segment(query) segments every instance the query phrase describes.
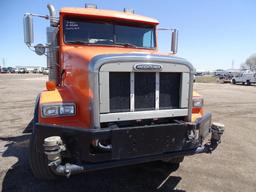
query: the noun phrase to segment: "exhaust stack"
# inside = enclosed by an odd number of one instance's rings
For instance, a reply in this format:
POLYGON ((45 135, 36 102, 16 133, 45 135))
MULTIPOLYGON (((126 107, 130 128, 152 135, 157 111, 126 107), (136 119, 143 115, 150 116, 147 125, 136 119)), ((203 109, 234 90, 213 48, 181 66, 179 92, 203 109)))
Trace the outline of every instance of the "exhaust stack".
POLYGON ((49 11, 50 17, 49 15, 50 23, 50 27, 47 27, 47 46, 48 50, 47 57, 47 66, 49 70, 49 81, 55 82, 56 86, 57 85, 59 84, 58 73, 57 61, 56 54, 58 50, 58 44, 57 39, 58 27, 57 29, 58 24, 58 20, 56 16, 56 12, 54 6, 50 4, 48 4, 47 7, 49 11))
POLYGON ((56 27, 58 23, 57 21, 55 8, 54 7, 52 4, 48 4, 47 7, 49 11, 50 15, 49 20, 50 18, 50 24, 52 27, 56 27))

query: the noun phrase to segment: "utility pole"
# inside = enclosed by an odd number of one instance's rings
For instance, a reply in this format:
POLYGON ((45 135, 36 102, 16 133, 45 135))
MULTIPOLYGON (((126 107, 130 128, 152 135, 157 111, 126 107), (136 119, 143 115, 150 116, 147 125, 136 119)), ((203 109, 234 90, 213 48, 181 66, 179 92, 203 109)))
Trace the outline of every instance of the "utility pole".
POLYGON ((232 60, 232 69, 234 69, 234 60, 232 60))
POLYGON ((2 66, 5 67, 5 58, 2 58, 2 66))

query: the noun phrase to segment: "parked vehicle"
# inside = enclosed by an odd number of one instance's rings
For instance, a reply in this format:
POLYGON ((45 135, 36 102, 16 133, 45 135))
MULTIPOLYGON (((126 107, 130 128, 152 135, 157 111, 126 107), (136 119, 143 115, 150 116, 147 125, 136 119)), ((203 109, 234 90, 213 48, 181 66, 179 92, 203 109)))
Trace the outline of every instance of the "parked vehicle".
POLYGON ((32 73, 39 73, 39 71, 36 67, 35 69, 33 69, 32 73))
POLYGON ((8 73, 8 68, 4 67, 1 68, 1 73, 8 73))
POLYGON ((253 84, 251 83, 256 83, 256 73, 251 71, 244 71, 246 72, 241 73, 236 76, 232 78, 231 82, 233 83, 231 84, 240 84, 240 83, 244 85, 244 84, 249 85, 253 84))
POLYGON ((49 73, 49 69, 48 68, 44 68, 42 73, 44 74, 42 75, 48 75, 49 73))
POLYGON ((29 71, 25 68, 18 68, 17 74, 18 73, 22 74, 29 73, 29 71))
POLYGON ((43 72, 45 68, 43 67, 39 67, 38 72, 39 73, 43 73, 43 72))
MULTIPOLYGON (((159 22, 154 19, 137 15, 132 12, 122 12, 106 10, 99 10, 95 7, 90 5, 85 8, 62 8, 57 16, 52 5, 47 5, 50 12, 50 25, 47 29, 48 41, 47 46, 41 44, 33 46, 38 55, 44 55, 47 47, 47 61, 49 68, 49 80, 46 84, 47 90, 41 92, 36 102, 33 126, 33 132, 31 136, 29 158, 32 171, 35 176, 42 179, 53 179, 59 176, 66 176, 89 171, 153 161, 162 160, 178 167, 185 156, 203 153, 210 153, 217 148, 225 126, 216 123, 211 124, 211 113, 203 113, 203 97, 193 91, 193 78, 194 68, 187 60, 174 56, 177 51, 177 42, 178 30, 172 30, 172 40, 171 53, 164 55, 157 50, 157 26, 159 22), (206 145, 204 141, 209 134, 211 134, 210 140, 206 145)), ((33 41, 32 17, 37 14, 26 13, 24 19, 25 42, 31 49, 33 41)))
POLYGON ((7 67, 8 73, 15 73, 15 68, 11 67, 8 67, 8 69, 7 67))
POLYGON ((203 72, 197 72, 196 71, 195 76, 203 76, 203 72))
POLYGON ((221 69, 217 69, 214 73, 215 76, 224 76, 225 73, 226 75, 226 71, 221 69))
POLYGON ((11 67, 4 67, 2 68, 1 68, 0 72, 3 73, 15 73, 15 68, 11 67))
POLYGON ((233 74, 229 72, 228 72, 223 75, 219 75, 218 77, 220 81, 221 82, 226 83, 230 83, 233 77, 233 74))

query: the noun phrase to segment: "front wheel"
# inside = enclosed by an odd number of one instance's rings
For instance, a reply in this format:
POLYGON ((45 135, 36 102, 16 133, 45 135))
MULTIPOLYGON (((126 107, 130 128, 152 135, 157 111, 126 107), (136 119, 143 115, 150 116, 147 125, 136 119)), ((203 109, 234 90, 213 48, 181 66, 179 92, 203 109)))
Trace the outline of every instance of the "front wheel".
POLYGON ((179 157, 163 160, 162 159, 163 162, 169 164, 171 167, 173 172, 174 171, 178 170, 179 167, 181 162, 183 162, 184 158, 184 156, 180 157, 179 157))
POLYGON ((236 80, 234 79, 232 79, 232 84, 236 84, 236 80))
POLYGON ((56 177, 51 171, 48 165, 48 161, 45 154, 37 150, 37 137, 35 132, 34 130, 30 138, 29 149, 29 163, 33 174, 36 178, 44 180, 51 180, 56 179, 56 177))

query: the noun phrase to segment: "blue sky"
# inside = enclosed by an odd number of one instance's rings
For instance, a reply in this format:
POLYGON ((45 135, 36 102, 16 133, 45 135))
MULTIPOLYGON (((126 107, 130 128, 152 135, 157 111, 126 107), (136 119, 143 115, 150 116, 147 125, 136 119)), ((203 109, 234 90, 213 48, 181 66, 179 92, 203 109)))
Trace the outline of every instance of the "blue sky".
MULTIPOLYGON (((123 8, 133 8, 137 14, 149 16, 158 19, 161 27, 170 27, 179 29, 179 48, 178 55, 187 59, 199 70, 213 70, 219 68, 231 68, 232 60, 234 60, 235 67, 238 68, 242 62, 244 62, 247 57, 256 52, 256 13, 255 9, 256 5, 256 0, 196 0, 192 1, 186 0, 159 0, 154 2, 146 0, 118 0, 120 1, 108 0, 103 1, 97 0, 84 1, 76 0, 54 0, 1 0, 0 3, 1 10, 0 15, 1 20, 0 35, 0 65, 2 65, 3 58, 5 58, 5 66, 29 65, 42 66, 46 66, 46 60, 45 56, 37 56, 27 48, 23 42, 23 25, 22 21, 24 12, 29 12, 43 14, 49 14, 46 7, 47 3, 53 3, 58 11, 61 7, 83 7, 85 2, 93 3, 97 4, 99 8, 118 10, 123 10, 123 8)), ((35 36, 35 43, 45 42, 46 37, 45 29, 50 23, 46 20, 34 18, 35 36)), ((159 40, 160 50, 167 52, 170 48, 170 34, 162 31, 159 35, 159 40)))

